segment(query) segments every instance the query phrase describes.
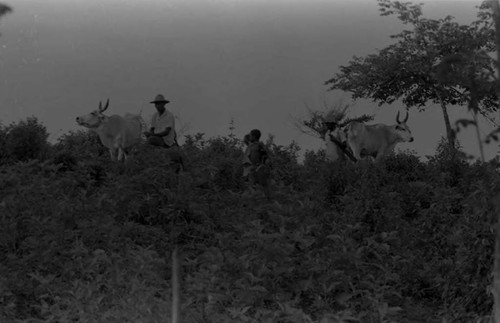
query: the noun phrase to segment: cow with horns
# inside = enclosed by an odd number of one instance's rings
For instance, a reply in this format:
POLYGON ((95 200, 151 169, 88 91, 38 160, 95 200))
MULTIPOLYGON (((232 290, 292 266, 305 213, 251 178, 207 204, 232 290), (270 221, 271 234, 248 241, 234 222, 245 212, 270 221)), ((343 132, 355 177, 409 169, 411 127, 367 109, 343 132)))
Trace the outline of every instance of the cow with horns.
POLYGON ((85 127, 97 133, 103 145, 110 150, 111 160, 126 160, 131 149, 143 140, 142 134, 145 129, 145 123, 140 115, 127 114, 124 116, 115 115, 107 116, 102 113, 109 107, 109 98, 104 106, 99 101, 99 108, 86 115, 81 116, 76 118, 76 122, 80 125, 85 127))
POLYGON ((408 126, 406 123, 409 117, 408 113, 403 121, 399 121, 399 111, 396 117, 397 124, 393 125, 378 124, 368 125, 358 122, 353 122, 346 126, 344 132, 346 137, 347 145, 350 149, 354 157, 359 161, 362 155, 367 156, 372 156, 376 161, 380 161, 383 157, 393 151, 396 144, 402 142, 412 142, 414 139, 408 126))

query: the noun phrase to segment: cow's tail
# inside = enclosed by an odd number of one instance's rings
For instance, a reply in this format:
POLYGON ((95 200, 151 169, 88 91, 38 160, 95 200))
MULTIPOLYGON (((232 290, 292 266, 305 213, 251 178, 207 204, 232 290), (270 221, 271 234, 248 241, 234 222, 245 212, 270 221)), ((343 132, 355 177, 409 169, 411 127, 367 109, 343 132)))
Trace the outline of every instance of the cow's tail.
POLYGON ((143 107, 141 107, 141 108, 138 115, 140 123, 141 123, 141 139, 144 141, 148 140, 144 134, 147 130, 147 126, 145 121, 143 117, 142 118, 143 107))
POLYGON ((137 122, 139 123, 140 133, 140 137, 142 141, 145 141, 146 139, 146 135, 145 137, 144 133, 147 129, 147 126, 142 116, 137 114, 132 114, 128 113, 126 114, 125 115, 125 119, 128 120, 130 121, 128 122, 137 122))
POLYGON ((148 140, 147 139, 144 133, 145 132, 147 131, 147 127, 146 123, 144 119, 141 115, 138 115, 138 119, 140 123, 141 131, 141 139, 144 141, 148 140))

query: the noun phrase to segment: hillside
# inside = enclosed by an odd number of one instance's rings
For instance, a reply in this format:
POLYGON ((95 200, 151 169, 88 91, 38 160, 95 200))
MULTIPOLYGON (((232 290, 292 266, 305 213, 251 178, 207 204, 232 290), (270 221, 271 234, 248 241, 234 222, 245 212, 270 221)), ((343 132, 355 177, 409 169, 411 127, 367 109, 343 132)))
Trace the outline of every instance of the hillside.
POLYGON ((166 164, 164 150, 144 146, 124 165, 113 163, 94 136, 81 131, 64 135, 58 144, 46 148, 34 159, 20 160, 4 157, 0 173, 0 322, 164 322, 169 320, 171 304, 170 253, 178 244, 182 265, 182 314, 185 322, 404 322, 469 322, 486 317, 491 313, 492 298, 489 292, 494 246, 493 226, 496 222, 494 199, 499 189, 500 179, 494 162, 483 164, 466 162, 458 153, 441 148, 425 163, 408 153, 391 156, 382 164, 327 163, 322 153, 307 152, 303 165, 297 162, 298 147, 294 144, 283 146, 267 143, 273 157, 273 181, 271 199, 267 200, 261 190, 248 190, 241 176, 241 141, 232 137, 204 139, 201 134, 188 136, 183 149, 189 160, 187 171, 178 173, 166 164))

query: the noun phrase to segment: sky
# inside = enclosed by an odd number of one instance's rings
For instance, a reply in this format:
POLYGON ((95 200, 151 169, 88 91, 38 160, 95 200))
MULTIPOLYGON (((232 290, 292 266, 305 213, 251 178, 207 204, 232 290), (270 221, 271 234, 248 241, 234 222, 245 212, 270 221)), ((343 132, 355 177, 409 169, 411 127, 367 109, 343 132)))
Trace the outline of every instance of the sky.
MULTIPOLYGON (((394 124, 397 110, 405 111, 401 103, 380 106, 364 99, 352 102, 349 93, 330 92, 324 83, 353 57, 375 53, 391 43, 390 35, 400 32, 405 27, 394 17, 380 17, 376 0, 84 0, 1 0, 13 7, 13 12, 0 20, 0 122, 5 125, 35 115, 48 129, 51 142, 68 131, 80 129, 74 119, 97 108, 99 101, 110 100, 109 114, 141 113, 148 121, 155 108, 148 102, 160 93, 172 102, 166 107, 176 115, 178 133, 183 134, 205 133, 206 138, 228 134, 232 119, 235 133, 239 138, 254 128, 261 129, 264 140, 271 133, 278 144, 287 145, 295 140, 304 150, 324 147, 322 141, 298 131, 293 121, 307 116, 307 107, 320 110, 340 102, 352 104, 348 115, 374 114, 376 123, 394 124)), ((416 141, 399 145, 399 149, 411 149, 421 156, 434 154, 438 141, 446 133, 440 107, 430 104, 424 113, 410 110, 409 125, 416 141)), ((424 17, 437 18, 452 14, 460 23, 469 23, 476 18, 477 6, 482 1, 468 0, 423 1, 424 17)), ((467 152, 478 155, 478 145, 472 129, 459 135, 459 139, 467 152)), ((466 108, 449 107, 452 122, 467 115, 466 108)), ((491 158, 498 152, 498 145, 488 145, 486 157, 491 158)), ((481 131, 485 135, 492 126, 483 121, 481 131)))

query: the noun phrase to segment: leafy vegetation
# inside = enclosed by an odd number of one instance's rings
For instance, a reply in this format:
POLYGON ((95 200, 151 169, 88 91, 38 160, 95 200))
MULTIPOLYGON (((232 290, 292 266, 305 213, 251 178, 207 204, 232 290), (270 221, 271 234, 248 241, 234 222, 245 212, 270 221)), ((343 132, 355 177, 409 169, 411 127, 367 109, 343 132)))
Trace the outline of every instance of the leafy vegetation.
POLYGON ((17 161, 26 161, 31 159, 44 158, 44 154, 46 154, 49 147, 47 143, 48 133, 45 127, 39 123, 36 117, 30 117, 25 120, 21 120, 18 124, 13 123, 8 126, 0 126, 0 162, 5 163, 17 161))
POLYGON ((367 122, 373 120, 373 116, 364 114, 358 117, 349 117, 347 112, 350 107, 348 104, 343 104, 341 101, 334 104, 329 104, 324 101, 322 108, 317 110, 306 105, 307 113, 305 116, 296 118, 294 122, 296 129, 303 133, 322 139, 323 139, 328 130, 334 128, 342 128, 353 121, 358 122, 367 122))
POLYGON ((323 152, 307 151, 303 165, 297 162, 299 147, 293 143, 287 146, 276 145, 271 138, 265 143, 271 152, 273 179, 271 201, 260 190, 248 189, 242 179, 241 142, 233 136, 205 139, 203 134, 189 135, 182 149, 189 158, 188 171, 177 173, 164 164, 164 149, 143 146, 125 165, 112 163, 93 135, 83 132, 73 132, 64 136, 42 156, 3 160, 0 171, 0 322, 62 322, 66 321, 145 322, 166 321, 170 314, 170 252, 178 245, 182 262, 182 316, 186 322, 438 322, 442 321, 467 322, 486 317, 490 313, 492 301, 489 291, 494 241, 495 206, 492 202, 499 189, 498 162, 469 164, 454 150, 443 143, 426 163, 409 152, 391 156, 383 163, 326 163, 323 152))
POLYGON ((478 14, 478 20, 468 25, 459 24, 451 15, 440 19, 431 19, 423 17, 423 5, 390 0, 378 0, 381 16, 396 16, 402 23, 413 28, 390 36, 395 42, 375 53, 362 57, 354 56, 348 64, 340 67, 340 71, 325 83, 331 88, 351 92, 353 97, 370 99, 380 104, 392 103, 400 99, 408 108, 414 107, 425 111, 429 102, 440 104, 447 132, 448 142, 453 145, 456 139, 446 109, 451 105, 465 105, 475 113, 487 114, 497 110, 497 95, 495 91, 495 62, 489 54, 495 51, 494 27, 488 2, 486 0, 478 14))
POLYGON ((12 9, 13 8, 8 5, 1 3, 0 4, 0 18, 13 11, 12 9))

